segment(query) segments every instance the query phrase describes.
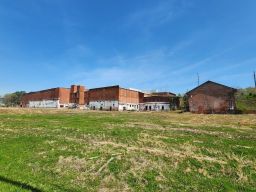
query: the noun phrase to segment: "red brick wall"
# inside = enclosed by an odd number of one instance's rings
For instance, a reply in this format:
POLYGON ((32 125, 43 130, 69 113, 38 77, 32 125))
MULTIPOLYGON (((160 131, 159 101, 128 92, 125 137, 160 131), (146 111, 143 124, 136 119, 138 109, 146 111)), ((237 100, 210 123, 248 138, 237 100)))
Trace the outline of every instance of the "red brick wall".
POLYGON ((55 100, 60 99, 60 103, 67 104, 65 103, 69 103, 70 95, 70 90, 65 88, 54 88, 52 89, 51 89, 35 92, 28 93, 23 96, 21 102, 21 104, 24 108, 29 102, 30 101, 34 101, 51 100, 55 100))
POLYGON ((86 92, 85 93, 84 99, 87 104, 91 101, 118 101, 118 99, 120 103, 141 103, 143 102, 144 94, 137 91, 130 90, 121 88, 118 86, 113 86, 111 87, 106 87, 94 89, 92 89, 86 92))
POLYGON ((170 97, 166 96, 147 96, 149 97, 144 97, 144 102, 170 102, 170 97))
POLYGON ((89 103, 89 90, 87 91, 85 91, 84 96, 84 103, 88 105, 89 103))
POLYGON ((85 88, 85 87, 80 85, 76 86, 78 85, 72 85, 70 91, 71 89, 70 94, 70 103, 75 103, 80 105, 84 105, 85 103, 85 98, 84 100, 85 94, 84 96, 85 88))
POLYGON ((70 89, 63 88, 59 88, 57 89, 59 94, 60 95, 58 95, 60 99, 60 103, 67 104, 69 103, 70 99, 70 89))
POLYGON ((77 85, 71 85, 71 93, 76 93, 77 91, 77 85))
POLYGON ((189 109, 191 112, 200 113, 225 113, 229 112, 230 104, 232 103, 235 108, 235 103, 234 90, 217 84, 209 83, 208 83, 189 93, 188 96, 189 105, 189 109))
POLYGON ((143 103, 144 101, 144 93, 140 92, 139 93, 139 103, 143 103))
POLYGON ((84 99, 85 87, 83 86, 78 86, 78 96, 79 94, 78 98, 79 96, 78 100, 78 104, 80 105, 84 105, 85 103, 84 99))
POLYGON ((130 90, 122 88, 120 88, 119 91, 119 102, 122 103, 135 103, 135 104, 143 102, 143 97, 144 97, 143 93, 137 92, 139 91, 130 90))
POLYGON ((118 100, 119 88, 118 86, 114 86, 112 87, 106 87, 94 89, 89 90, 86 96, 89 102, 92 101, 105 101, 103 100, 109 101, 118 100))

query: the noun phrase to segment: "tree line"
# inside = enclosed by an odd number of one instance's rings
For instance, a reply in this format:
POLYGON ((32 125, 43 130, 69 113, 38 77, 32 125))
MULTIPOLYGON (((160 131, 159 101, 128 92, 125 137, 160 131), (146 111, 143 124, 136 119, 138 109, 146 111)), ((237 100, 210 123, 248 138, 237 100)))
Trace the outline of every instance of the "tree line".
POLYGON ((24 91, 15 91, 17 92, 5 94, 2 98, 0 98, 1 99, 4 106, 9 107, 15 107, 20 106, 22 96, 27 92, 24 91))

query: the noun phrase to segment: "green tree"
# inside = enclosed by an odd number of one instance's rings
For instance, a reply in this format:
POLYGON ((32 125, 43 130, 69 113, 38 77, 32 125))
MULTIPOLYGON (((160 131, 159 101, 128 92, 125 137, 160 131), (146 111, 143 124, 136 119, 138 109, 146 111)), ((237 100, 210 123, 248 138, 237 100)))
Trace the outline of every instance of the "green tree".
POLYGON ((182 99, 181 97, 181 109, 184 111, 189 111, 189 104, 188 99, 188 95, 184 94, 186 95, 183 95, 182 99))
POLYGON ((4 95, 3 100, 4 105, 8 107, 12 107, 19 106, 21 101, 22 96, 27 92, 24 91, 18 91, 16 92, 4 95))

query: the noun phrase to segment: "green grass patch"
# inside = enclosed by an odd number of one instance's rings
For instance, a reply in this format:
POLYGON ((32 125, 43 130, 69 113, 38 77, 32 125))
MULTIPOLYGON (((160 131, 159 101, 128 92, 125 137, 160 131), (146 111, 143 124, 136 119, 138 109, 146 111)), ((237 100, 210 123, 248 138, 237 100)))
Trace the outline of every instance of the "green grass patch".
POLYGON ((255 115, 197 115, 186 113, 180 114, 173 112, 154 113, 102 112, 81 112, 70 110, 42 110, 0 109, 0 191, 19 191, 24 192, 36 190, 41 191, 141 191, 256 191, 256 119, 255 115))

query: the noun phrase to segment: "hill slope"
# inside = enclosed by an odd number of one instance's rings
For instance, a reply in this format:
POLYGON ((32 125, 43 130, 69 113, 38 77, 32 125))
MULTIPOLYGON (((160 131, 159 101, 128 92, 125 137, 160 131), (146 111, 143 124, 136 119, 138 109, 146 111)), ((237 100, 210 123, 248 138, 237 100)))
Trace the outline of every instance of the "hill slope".
POLYGON ((242 112, 256 112, 256 89, 254 88, 247 88, 245 89, 239 89, 237 94, 236 95, 237 109, 242 112))

